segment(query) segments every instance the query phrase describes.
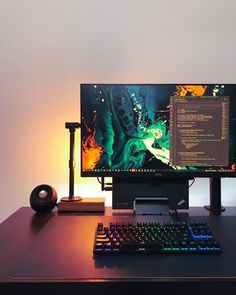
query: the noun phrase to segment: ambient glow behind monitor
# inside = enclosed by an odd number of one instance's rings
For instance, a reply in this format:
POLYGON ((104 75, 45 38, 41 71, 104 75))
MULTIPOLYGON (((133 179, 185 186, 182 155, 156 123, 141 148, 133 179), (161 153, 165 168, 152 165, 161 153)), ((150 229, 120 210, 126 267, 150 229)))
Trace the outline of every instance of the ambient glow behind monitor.
POLYGON ((111 176, 115 177, 132 176, 136 177, 140 176, 157 177, 161 176, 188 177, 221 177, 236 176, 235 170, 236 132, 236 84, 156 84, 81 84, 81 176, 111 176))

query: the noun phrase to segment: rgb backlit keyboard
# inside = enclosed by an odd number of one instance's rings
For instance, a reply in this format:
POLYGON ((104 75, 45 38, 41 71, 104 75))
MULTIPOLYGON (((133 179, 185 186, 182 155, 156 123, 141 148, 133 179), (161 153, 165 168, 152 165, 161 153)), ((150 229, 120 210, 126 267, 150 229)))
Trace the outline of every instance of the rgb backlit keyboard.
POLYGON ((173 253, 178 254, 208 254, 212 253, 217 254, 222 253, 222 248, 216 241, 210 228, 205 222, 193 222, 188 224, 185 222, 172 222, 160 224, 161 223, 132 223, 121 222, 117 223, 110 223, 109 225, 105 225, 102 223, 98 223, 96 230, 94 244, 94 253, 107 255, 112 254, 144 253, 169 254, 173 253))

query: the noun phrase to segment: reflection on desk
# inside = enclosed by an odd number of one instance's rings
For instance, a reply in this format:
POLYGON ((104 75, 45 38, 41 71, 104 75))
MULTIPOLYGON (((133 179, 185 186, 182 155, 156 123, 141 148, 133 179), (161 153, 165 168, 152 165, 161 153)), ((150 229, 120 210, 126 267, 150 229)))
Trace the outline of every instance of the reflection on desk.
MULTIPOLYGON (((236 227, 236 218, 232 216, 218 216, 189 216, 185 213, 181 217, 188 220, 205 220, 212 228, 216 237, 224 249, 224 253, 218 256, 168 255, 130 255, 106 257, 93 257, 93 244, 96 224, 101 221, 105 223, 114 222, 121 220, 132 221, 158 221, 171 220, 166 216, 134 216, 131 212, 120 214, 122 212, 114 213, 109 208, 105 214, 58 214, 55 210, 49 214, 39 216, 34 214, 30 208, 22 208, 0 225, 1 260, 0 271, 0 292, 20 291, 27 293, 30 289, 30 293, 39 294, 53 292, 69 292, 78 294, 78 291, 95 292, 106 292, 111 289, 114 295, 118 291, 123 293, 146 290, 146 294, 156 291, 171 292, 180 291, 184 294, 200 294, 204 294, 207 290, 219 295, 222 290, 231 292, 236 290, 236 255, 234 255, 236 247, 236 239, 232 233, 236 227)), ((201 215, 202 208, 194 211, 201 215)), ((236 212, 233 207, 230 212, 236 212)))

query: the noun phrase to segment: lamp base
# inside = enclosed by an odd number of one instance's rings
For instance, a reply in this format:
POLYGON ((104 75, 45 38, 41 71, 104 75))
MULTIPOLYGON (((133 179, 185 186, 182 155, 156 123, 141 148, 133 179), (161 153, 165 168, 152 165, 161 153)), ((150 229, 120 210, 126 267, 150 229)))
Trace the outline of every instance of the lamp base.
POLYGON ((72 196, 68 197, 64 197, 60 200, 63 202, 77 202, 82 200, 82 197, 76 196, 72 196))
POLYGON ((58 212, 104 212, 105 208, 105 198, 82 198, 82 200, 78 202, 76 200, 75 202, 59 201, 57 205, 58 209, 58 212))

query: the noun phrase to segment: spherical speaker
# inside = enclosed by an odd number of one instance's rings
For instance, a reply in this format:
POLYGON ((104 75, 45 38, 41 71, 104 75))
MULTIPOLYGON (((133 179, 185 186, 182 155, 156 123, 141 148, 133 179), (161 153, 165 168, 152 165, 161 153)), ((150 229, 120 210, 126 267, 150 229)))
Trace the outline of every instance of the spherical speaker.
POLYGON ((34 210, 39 213, 44 213, 48 212, 54 208, 56 206, 57 202, 57 193, 55 189, 51 186, 46 184, 41 184, 34 188, 30 196, 30 204, 33 210, 34 210))

